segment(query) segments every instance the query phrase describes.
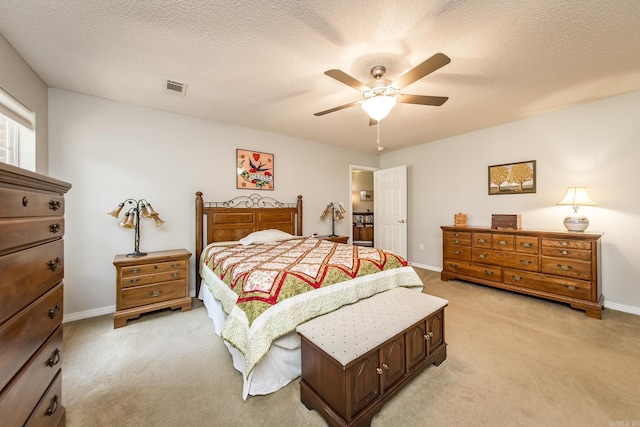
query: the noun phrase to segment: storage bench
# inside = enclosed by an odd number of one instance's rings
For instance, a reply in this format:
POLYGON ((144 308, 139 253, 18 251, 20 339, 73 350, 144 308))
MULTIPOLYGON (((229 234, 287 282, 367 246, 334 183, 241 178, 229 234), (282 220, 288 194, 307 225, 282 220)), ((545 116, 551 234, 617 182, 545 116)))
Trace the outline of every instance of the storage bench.
POLYGON ((300 384, 301 401, 309 409, 316 409, 331 426, 369 426, 372 418, 391 397, 424 368, 432 364, 438 365, 446 359, 446 344, 444 334, 444 308, 449 304, 447 300, 405 288, 399 287, 347 306, 298 326, 297 331, 301 337, 302 373, 300 384))

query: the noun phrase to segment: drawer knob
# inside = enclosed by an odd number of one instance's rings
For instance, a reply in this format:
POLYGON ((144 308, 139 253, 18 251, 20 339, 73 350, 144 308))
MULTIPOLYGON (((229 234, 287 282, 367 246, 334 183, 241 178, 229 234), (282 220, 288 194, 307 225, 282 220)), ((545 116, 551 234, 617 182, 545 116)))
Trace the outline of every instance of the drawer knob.
POLYGON ((382 375, 383 372, 381 368, 377 367, 379 368, 376 368, 376 371, 378 375, 382 375))
POLYGON ((384 362, 382 366, 385 370, 389 370, 389 366, 385 363, 384 362))
POLYGON ((572 269, 572 267, 571 265, 567 265, 557 264, 557 267, 564 271, 568 271, 572 269))
POLYGON ((455 234, 454 232, 454 236, 456 237, 459 237, 460 235, 460 234, 456 232, 455 234))
POLYGON ((134 284, 140 281, 140 278, 133 278, 135 279, 131 279, 130 278, 129 283, 134 284))
POLYGON ((533 263, 529 260, 525 259, 520 259, 520 263, 521 263, 526 266, 528 266, 532 264, 533 263))
POLYGON ((157 290, 159 291, 150 291, 149 294, 151 297, 157 297, 161 295, 162 294, 162 290, 157 290))
POLYGON ((55 319, 58 315, 60 311, 60 307, 59 303, 56 303, 54 307, 48 310, 48 315, 51 319, 55 319))
POLYGON ((52 398, 49 406, 46 411, 46 416, 51 416, 55 413, 59 406, 59 398, 57 394, 52 398))
POLYGON ((513 275, 512 274, 512 279, 515 281, 521 281, 522 279, 522 277, 521 276, 513 275))
POLYGON ((528 248, 530 248, 534 245, 531 243, 521 242, 521 247, 528 248))
POLYGON ((453 252, 455 255, 459 255, 462 253, 458 250, 454 250, 453 252))
POLYGON ((568 290, 573 291, 577 291, 578 289, 578 287, 570 285, 564 285, 564 287, 568 290))
POLYGON ((50 224, 49 228, 51 233, 55 233, 54 234, 60 231, 61 229, 61 228, 60 224, 56 223, 57 224, 50 224))
POLYGON ((23 197, 22 201, 22 205, 25 207, 27 207, 28 203, 28 197, 24 196, 26 197, 23 197))
POLYGON ((129 273, 134 274, 136 274, 140 272, 140 269, 138 268, 134 268, 136 269, 129 269, 129 273))
POLYGON ((46 364, 47 366, 52 367, 58 364, 61 359, 60 355, 60 351, 57 347, 55 350, 47 361, 46 364))
POLYGON ((499 239, 498 244, 502 246, 506 246, 508 242, 504 240, 500 240, 499 239))
POLYGON ((485 269, 484 271, 486 275, 491 276, 494 274, 494 273, 495 272, 491 271, 485 269))
POLYGON ((51 260, 47 263, 51 271, 56 271, 57 268, 61 267, 61 259, 58 257, 57 257, 53 260, 51 260))
POLYGON ((455 244, 459 244, 461 242, 459 240, 455 240, 454 242, 455 244))
POLYGON ((60 209, 61 207, 61 202, 59 201, 51 200, 49 204, 51 210, 56 211, 60 209))
POLYGON ((426 340, 430 340, 433 336, 433 332, 429 331, 431 332, 429 332, 424 335, 424 339, 426 340))
POLYGON ((483 259, 484 259, 488 256, 485 254, 481 254, 483 253, 479 254, 478 253, 478 258, 483 259))
POLYGON ((487 240, 482 238, 476 240, 481 244, 483 244, 487 242, 487 240))

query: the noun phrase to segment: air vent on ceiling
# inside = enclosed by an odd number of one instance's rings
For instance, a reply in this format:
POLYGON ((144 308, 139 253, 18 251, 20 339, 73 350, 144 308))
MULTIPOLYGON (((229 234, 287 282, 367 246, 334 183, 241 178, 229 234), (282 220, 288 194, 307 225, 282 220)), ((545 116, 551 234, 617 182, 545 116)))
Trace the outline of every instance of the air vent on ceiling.
POLYGON ((166 83, 165 88, 166 92, 172 93, 180 95, 185 96, 186 92, 186 85, 187 84, 172 80, 166 80, 166 83))

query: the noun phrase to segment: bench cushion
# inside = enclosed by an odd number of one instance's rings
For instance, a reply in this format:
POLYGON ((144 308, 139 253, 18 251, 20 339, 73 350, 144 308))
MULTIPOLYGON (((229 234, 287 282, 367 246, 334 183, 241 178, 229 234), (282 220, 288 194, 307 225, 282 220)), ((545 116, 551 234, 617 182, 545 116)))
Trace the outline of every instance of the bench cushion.
POLYGON ((297 332, 344 366, 437 311, 449 304, 447 300, 402 287, 398 287, 363 300, 351 305, 345 306, 335 311, 311 320, 297 327, 297 332))

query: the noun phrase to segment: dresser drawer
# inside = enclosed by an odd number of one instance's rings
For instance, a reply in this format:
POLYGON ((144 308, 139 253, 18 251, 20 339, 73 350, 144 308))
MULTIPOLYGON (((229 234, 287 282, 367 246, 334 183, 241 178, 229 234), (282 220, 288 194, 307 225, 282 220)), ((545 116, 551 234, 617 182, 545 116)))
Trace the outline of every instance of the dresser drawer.
POLYGON ((59 426, 62 419, 65 413, 61 400, 62 382, 62 377, 60 370, 33 412, 24 427, 44 427, 59 426))
POLYGON ((127 277, 121 279, 121 288, 127 288, 170 281, 174 280, 183 279, 186 277, 186 272, 184 268, 180 270, 172 271, 168 271, 160 273, 127 277))
POLYGON ((58 240, 25 250, 0 257, 0 270, 3 276, 0 285, 0 324, 35 300, 62 280, 64 272, 63 252, 63 240, 58 240))
POLYGON ((444 234, 444 238, 447 239, 463 239, 470 240, 471 238, 471 232, 448 231, 447 231, 445 231, 444 234))
POLYGON ((61 367, 62 346, 63 342, 62 327, 59 327, 56 331, 21 370, 11 383, 3 390, 0 396, 0 414, 3 414, 3 425, 12 426, 22 426, 28 418, 61 367))
POLYGON ((456 246, 471 246, 471 244, 470 233, 466 233, 464 234, 469 234, 469 238, 455 237, 445 237, 444 239, 444 243, 445 245, 456 246))
POLYGON ((570 239, 565 239, 541 238, 542 246, 544 247, 567 248, 576 249, 591 250, 591 241, 574 240, 570 239))
POLYGON ((473 246, 476 247, 491 248, 492 246, 492 234, 490 233, 473 233, 473 246))
POLYGON ((504 274, 504 283, 506 283, 523 287, 580 299, 591 299, 591 285, 589 281, 584 281, 561 278, 543 274, 505 269, 504 274))
POLYGON ((122 267, 121 272, 122 277, 138 276, 150 274, 169 272, 182 270, 183 271, 185 270, 186 262, 185 260, 175 261, 162 263, 146 264, 122 267))
POLYGON ((539 254, 539 240, 537 237, 525 236, 516 236, 515 241, 515 251, 520 252, 534 254, 539 254))
POLYGON ((501 268, 494 266, 452 261, 453 260, 445 260, 443 267, 445 271, 454 272, 461 275, 482 279, 500 282, 502 278, 501 268))
POLYGON ((44 218, 9 220, 0 220, 0 253, 5 253, 11 249, 30 246, 37 243, 55 239, 62 237, 64 233, 64 219, 60 217, 48 217, 44 218))
POLYGON ((19 190, 0 188, 0 199, 2 202, 0 205, 0 218, 19 217, 50 216, 63 216, 64 212, 64 197, 60 195, 50 195, 50 194, 19 190))
POLYGON ((514 252, 496 250, 474 249, 472 259, 473 262, 496 265, 513 268, 522 269, 530 271, 538 271, 538 258, 536 255, 532 255, 514 252))
POLYGON ((179 281, 166 282, 158 284, 139 286, 121 290, 121 300, 122 306, 117 309, 126 309, 179 298, 186 297, 187 295, 185 280, 177 280, 179 281))
POLYGON ((568 248, 552 247, 546 246, 542 248, 542 255, 563 258, 572 258, 574 259, 590 261, 592 257, 592 251, 588 250, 568 248))
POLYGON ((494 249, 506 251, 514 251, 515 235, 508 235, 492 234, 492 248, 494 249))
POLYGON ((61 323, 63 308, 63 286, 60 284, 6 322, 0 326, 0 347, 2 351, 2 357, 0 357, 0 390, 8 383, 24 364, 38 349, 41 345, 61 323))
POLYGON ((466 261, 471 261, 471 247, 445 245, 443 251, 444 249, 444 258, 451 259, 461 260, 466 261))
POLYGON ((541 270, 544 273, 568 277, 585 280, 591 280, 592 278, 591 270, 592 266, 591 262, 567 258, 549 257, 543 256, 541 270))

